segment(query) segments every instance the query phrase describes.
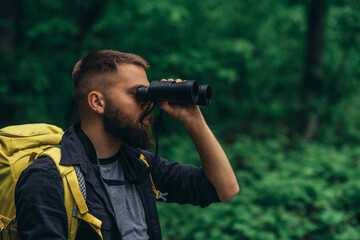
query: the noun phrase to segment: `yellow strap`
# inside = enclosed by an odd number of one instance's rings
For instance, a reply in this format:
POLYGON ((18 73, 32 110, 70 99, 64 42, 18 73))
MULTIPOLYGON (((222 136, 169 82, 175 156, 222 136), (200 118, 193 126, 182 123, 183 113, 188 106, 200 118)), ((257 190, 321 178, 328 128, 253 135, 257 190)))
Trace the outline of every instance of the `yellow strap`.
POLYGON ((20 239, 20 238, 16 229, 17 227, 16 218, 11 219, 0 215, 0 239, 8 239, 15 240, 20 239))
MULTIPOLYGON (((59 164, 61 156, 61 150, 57 146, 46 151, 41 154, 42 156, 44 155, 48 156, 53 159, 57 166, 61 175, 61 177, 66 179, 66 182, 69 188, 72 196, 75 201, 75 204, 79 212, 76 217, 72 215, 73 218, 78 218, 83 220, 89 224, 97 233, 101 238, 103 240, 101 231, 102 221, 98 219, 89 213, 88 208, 82 194, 80 190, 78 179, 75 170, 73 166, 63 166, 59 164)), ((71 221, 71 226, 75 226, 77 229, 77 221, 71 221)), ((71 236, 75 238, 76 231, 71 236)), ((71 228, 73 227, 68 226, 71 228)))
POLYGON ((74 198, 79 211, 77 217, 83 220, 89 224, 97 233, 101 238, 102 239, 103 239, 101 231, 102 221, 98 219, 89 213, 88 210, 86 203, 80 190, 77 176, 75 170, 70 172, 66 175, 66 178, 71 191, 74 198))
POLYGON ((65 176, 70 187, 70 189, 75 200, 77 206, 79 210, 80 214, 84 214, 88 212, 88 209, 85 201, 80 190, 78 181, 75 170, 74 170, 70 172, 65 176))
POLYGON ((16 218, 15 217, 11 219, 4 216, 0 215, 0 228, 3 227, 7 230, 12 228, 13 226, 13 224, 14 226, 16 222, 16 218))
POLYGON ((11 223, 14 219, 11 219, 4 216, 0 215, 0 224, 2 224, 4 225, 0 225, 2 228, 2 226, 6 226, 11 223))
POLYGON ((101 231, 102 221, 96 218, 92 215, 88 213, 82 214, 79 213, 77 217, 87 222, 97 233, 101 238, 103 240, 103 237, 101 231))
MULTIPOLYGON (((157 200, 159 197, 159 191, 157 190, 153 181, 151 173, 150 174, 150 179, 152 184, 152 188, 156 198, 157 200)), ((142 154, 140 154, 140 158, 139 159, 146 164, 147 167, 149 167, 149 165, 147 161, 145 156, 142 154)))
POLYGON ((139 159, 146 164, 147 167, 149 167, 149 165, 147 161, 145 156, 142 154, 140 154, 140 158, 139 159))
POLYGON ((37 157, 37 158, 45 156, 49 157, 53 160, 57 167, 62 178, 70 172, 75 170, 73 166, 66 166, 60 165, 61 155, 61 149, 57 147, 52 147, 40 153, 37 157))

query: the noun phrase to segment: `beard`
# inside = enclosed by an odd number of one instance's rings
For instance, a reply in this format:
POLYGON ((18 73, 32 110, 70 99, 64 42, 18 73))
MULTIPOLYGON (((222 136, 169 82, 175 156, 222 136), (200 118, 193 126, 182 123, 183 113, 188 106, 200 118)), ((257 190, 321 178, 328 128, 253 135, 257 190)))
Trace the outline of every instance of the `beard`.
POLYGON ((155 117, 152 112, 145 118, 150 120, 148 124, 140 124, 140 117, 138 119, 115 108, 112 103, 108 101, 108 105, 106 106, 103 118, 103 125, 105 130, 114 137, 123 141, 132 146, 136 148, 149 149, 154 146, 153 137, 151 126, 155 117))

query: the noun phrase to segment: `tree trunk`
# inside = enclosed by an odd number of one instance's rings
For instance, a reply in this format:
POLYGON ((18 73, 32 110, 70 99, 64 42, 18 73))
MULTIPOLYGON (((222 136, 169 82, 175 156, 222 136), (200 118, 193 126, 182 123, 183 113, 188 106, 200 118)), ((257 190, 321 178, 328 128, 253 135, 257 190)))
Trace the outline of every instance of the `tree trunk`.
POLYGON ((304 135, 307 140, 311 140, 317 132, 319 125, 320 110, 316 103, 322 98, 324 91, 323 53, 324 47, 324 31, 325 29, 324 24, 327 7, 327 0, 310 0, 308 8, 308 15, 307 13, 308 25, 306 39, 306 49, 304 63, 304 68, 301 87, 301 96, 304 107, 304 120, 302 124, 304 127, 304 135))
POLYGON ((16 0, 1 0, 0 3, 0 18, 2 22, 0 24, 0 53, 3 54, 10 54, 14 53, 15 49, 15 27, 17 19, 17 5, 18 1, 16 0))

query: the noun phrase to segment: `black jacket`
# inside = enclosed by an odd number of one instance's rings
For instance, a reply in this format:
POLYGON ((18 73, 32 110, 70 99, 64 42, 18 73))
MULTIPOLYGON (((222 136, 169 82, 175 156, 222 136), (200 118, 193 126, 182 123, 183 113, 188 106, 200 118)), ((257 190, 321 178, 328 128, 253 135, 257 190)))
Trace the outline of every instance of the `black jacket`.
MULTIPOLYGON (((63 194, 63 187, 60 175, 53 161, 47 157, 37 159, 31 166, 24 170, 19 179, 15 191, 15 201, 18 223, 18 227, 22 240, 31 239, 67 239, 67 231, 68 225, 63 194)), ((167 193, 166 202, 172 202, 197 205, 204 207, 219 200, 214 188, 206 177, 202 169, 175 162, 170 162, 162 158, 155 159, 154 153, 134 148, 122 143, 122 149, 127 157, 125 171, 133 178, 139 175, 147 167, 139 159, 140 152, 144 155, 152 168, 152 175, 156 188, 163 193, 167 193)), ((97 168, 92 164, 97 162, 95 151, 90 141, 80 128, 80 123, 74 125, 64 133, 61 143, 61 165, 79 165, 84 175, 86 185, 87 197, 86 201, 90 213, 102 221, 102 232, 104 240, 111 239, 122 239, 117 226, 114 211, 102 181, 99 176, 97 168)), ((149 176, 145 181, 136 186, 144 208, 150 239, 161 239, 161 231, 156 206, 156 201, 149 176)), ((81 222, 77 232, 76 239, 99 239, 95 231, 85 222, 81 222)))

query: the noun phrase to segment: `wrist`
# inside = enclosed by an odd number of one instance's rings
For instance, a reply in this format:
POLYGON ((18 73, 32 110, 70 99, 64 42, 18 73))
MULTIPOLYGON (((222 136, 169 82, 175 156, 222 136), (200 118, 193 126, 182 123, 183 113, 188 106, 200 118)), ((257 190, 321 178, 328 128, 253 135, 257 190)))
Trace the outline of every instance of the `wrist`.
POLYGON ((202 126, 206 126, 206 122, 203 116, 200 111, 196 114, 193 114, 186 118, 182 121, 181 121, 183 125, 187 130, 187 131, 191 132, 195 131, 200 130, 202 126))

